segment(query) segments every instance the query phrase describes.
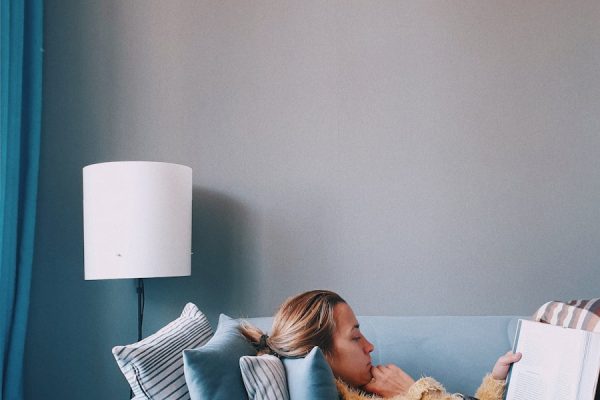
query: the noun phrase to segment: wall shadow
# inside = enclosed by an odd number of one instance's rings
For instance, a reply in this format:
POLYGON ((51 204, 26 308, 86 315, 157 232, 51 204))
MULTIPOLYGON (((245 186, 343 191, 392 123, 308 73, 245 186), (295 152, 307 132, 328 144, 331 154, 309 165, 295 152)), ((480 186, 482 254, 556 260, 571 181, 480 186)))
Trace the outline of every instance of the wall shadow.
POLYGON ((257 275, 253 273, 256 266, 256 248, 254 244, 252 231, 253 225, 250 213, 240 202, 224 194, 195 186, 193 192, 192 235, 192 275, 188 277, 152 279, 146 280, 146 313, 145 332, 150 333, 159 328, 179 314, 186 302, 194 302, 207 316, 215 328, 220 313, 225 313, 234 317, 244 314, 252 304, 252 290, 257 275))

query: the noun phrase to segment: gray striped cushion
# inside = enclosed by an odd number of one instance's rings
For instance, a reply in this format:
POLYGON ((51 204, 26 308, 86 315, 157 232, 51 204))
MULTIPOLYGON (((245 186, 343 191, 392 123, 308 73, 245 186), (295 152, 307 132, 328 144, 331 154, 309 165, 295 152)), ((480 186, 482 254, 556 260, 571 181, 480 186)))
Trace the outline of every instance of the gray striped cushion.
POLYGON ((289 400, 289 397, 284 366, 280 359, 271 355, 263 355, 261 356, 244 356, 240 358, 240 368, 247 393, 250 400, 289 400))
POLYGON ((212 335, 212 330, 206 317, 193 303, 187 303, 180 317, 170 323, 152 335, 136 343, 123 346, 114 346, 112 352, 121 370, 127 379, 132 389, 136 399, 190 399, 184 377, 182 351, 185 349, 196 348, 206 343, 212 335))
POLYGON ((544 322, 568 328, 581 329, 596 332, 600 332, 600 298, 595 298, 588 300, 572 300, 568 302, 552 301, 548 302, 541 306, 533 316, 533 320, 544 322))

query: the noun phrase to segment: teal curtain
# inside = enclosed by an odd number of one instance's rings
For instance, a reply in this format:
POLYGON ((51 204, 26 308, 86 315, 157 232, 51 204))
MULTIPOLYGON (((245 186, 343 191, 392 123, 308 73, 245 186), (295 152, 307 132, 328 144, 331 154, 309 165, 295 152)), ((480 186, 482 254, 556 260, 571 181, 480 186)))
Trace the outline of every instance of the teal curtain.
POLYGON ((39 157, 41 113, 43 0, 1 0, 0 15, 1 45, 0 61, 1 67, 0 90, 1 94, 0 111, 0 287, 0 369, 1 386, 0 400, 23 399, 23 363, 32 268, 39 157))

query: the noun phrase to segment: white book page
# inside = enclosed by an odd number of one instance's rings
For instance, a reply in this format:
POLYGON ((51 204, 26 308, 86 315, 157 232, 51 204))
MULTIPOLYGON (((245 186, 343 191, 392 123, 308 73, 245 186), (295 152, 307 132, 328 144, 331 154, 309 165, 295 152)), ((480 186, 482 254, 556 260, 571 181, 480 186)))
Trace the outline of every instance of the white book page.
POLYGON ((513 365, 506 400, 560 400, 577 399, 578 388, 580 377, 586 340, 586 332, 530 321, 522 320, 516 350, 522 353, 522 359, 513 365))
POLYGON ((595 333, 590 332, 588 339, 588 345, 585 358, 584 369, 584 373, 581 380, 579 397, 578 400, 591 400, 596 392, 598 382, 598 378, 600 374, 600 333, 594 332, 595 333))

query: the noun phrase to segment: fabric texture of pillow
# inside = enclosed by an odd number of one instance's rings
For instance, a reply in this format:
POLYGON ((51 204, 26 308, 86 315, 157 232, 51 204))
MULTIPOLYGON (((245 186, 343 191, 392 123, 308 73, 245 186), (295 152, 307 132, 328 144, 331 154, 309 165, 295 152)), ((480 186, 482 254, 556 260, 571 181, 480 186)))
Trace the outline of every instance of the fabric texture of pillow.
POLYGON ((190 399, 184 378, 182 351, 185 349, 198 347, 209 341, 212 334, 212 329, 205 315, 193 303, 188 303, 179 317, 155 333, 140 341, 129 345, 121 346, 115 346, 112 351, 119 367, 129 383, 136 399, 190 399))
POLYGON ((289 400, 289 396, 288 391, 284 365, 280 359, 272 355, 262 355, 260 356, 244 356, 240 358, 239 363, 243 380, 248 396, 250 400, 289 400))
POLYGON ((308 354, 305 358, 291 359, 293 358, 284 358, 283 362, 286 374, 290 400, 303 400, 307 399, 318 400, 338 400, 338 394, 333 373, 323 354, 319 348, 315 346, 308 354))
POLYGON ((539 308, 533 316, 533 320, 569 328, 586 330, 594 332, 600 332, 600 297, 586 300, 572 300, 567 302, 553 301, 547 302, 539 308))
POLYGON ((256 355, 256 350, 239 331, 239 322, 221 313, 219 323, 214 336, 201 348, 183 351, 183 356, 185 379, 192 400, 202 400, 207 399, 216 400, 247 399, 247 394, 244 385, 239 365, 240 357, 248 355, 256 355))

